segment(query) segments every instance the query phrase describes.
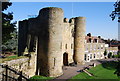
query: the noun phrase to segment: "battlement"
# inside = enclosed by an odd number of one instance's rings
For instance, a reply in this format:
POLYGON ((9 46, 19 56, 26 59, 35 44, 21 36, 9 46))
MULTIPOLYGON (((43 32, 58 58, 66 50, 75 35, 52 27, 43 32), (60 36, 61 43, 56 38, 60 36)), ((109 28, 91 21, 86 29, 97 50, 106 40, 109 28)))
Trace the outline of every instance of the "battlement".
POLYGON ((74 24, 74 18, 68 19, 69 18, 64 18, 64 23, 74 24))

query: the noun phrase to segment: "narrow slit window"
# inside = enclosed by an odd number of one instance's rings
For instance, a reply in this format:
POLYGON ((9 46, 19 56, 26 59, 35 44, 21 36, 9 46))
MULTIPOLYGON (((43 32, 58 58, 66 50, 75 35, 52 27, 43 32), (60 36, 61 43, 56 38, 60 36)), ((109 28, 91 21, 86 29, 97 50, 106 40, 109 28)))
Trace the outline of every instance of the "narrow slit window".
POLYGON ((66 50, 67 48, 67 43, 65 46, 66 50))
POLYGON ((54 57, 54 67, 55 65, 55 61, 56 59, 54 57))

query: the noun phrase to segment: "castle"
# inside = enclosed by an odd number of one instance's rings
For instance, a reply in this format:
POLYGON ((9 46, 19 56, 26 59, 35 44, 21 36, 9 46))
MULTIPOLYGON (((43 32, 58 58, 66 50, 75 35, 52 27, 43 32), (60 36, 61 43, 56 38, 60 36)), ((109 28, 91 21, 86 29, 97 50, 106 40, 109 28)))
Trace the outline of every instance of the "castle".
POLYGON ((86 24, 85 17, 78 17, 72 18, 69 20, 66 18, 64 18, 64 13, 62 9, 60 8, 52 7, 48 7, 40 10, 39 15, 35 18, 31 18, 27 20, 19 21, 19 29, 18 48, 18 54, 19 56, 24 54, 27 52, 31 54, 32 53, 34 53, 36 56, 36 74, 39 75, 43 75, 52 77, 56 77, 62 75, 63 73, 62 66, 67 65, 74 62, 77 64, 84 64, 85 44, 85 31, 86 27, 85 26, 86 24))

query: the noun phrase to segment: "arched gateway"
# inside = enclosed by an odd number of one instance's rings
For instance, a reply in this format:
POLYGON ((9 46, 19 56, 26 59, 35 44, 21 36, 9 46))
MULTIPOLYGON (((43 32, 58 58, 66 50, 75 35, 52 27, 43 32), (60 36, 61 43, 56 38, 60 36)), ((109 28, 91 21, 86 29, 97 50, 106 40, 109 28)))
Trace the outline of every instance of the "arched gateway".
POLYGON ((63 65, 66 66, 68 65, 68 53, 65 52, 63 55, 63 65))

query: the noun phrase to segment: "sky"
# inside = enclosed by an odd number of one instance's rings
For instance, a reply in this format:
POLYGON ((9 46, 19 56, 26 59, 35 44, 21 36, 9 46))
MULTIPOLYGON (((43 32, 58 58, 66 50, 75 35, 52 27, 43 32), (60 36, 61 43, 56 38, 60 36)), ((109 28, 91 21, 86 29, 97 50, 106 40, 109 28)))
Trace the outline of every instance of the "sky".
POLYGON ((114 2, 14 2, 13 1, 12 6, 9 7, 7 11, 5 11, 5 13, 9 12, 13 12, 14 20, 12 21, 21 21, 25 19, 27 19, 31 16, 29 15, 38 15, 40 9, 44 8, 45 7, 58 7, 63 9, 64 13, 64 17, 68 18, 69 19, 73 17, 76 17, 81 16, 86 17, 86 34, 89 33, 90 33, 94 36, 101 36, 102 38, 109 39, 107 38, 114 39, 118 39, 118 26, 117 19, 113 21, 111 20, 110 16, 109 16, 112 11, 114 10, 114 5, 113 7, 114 2))
POLYGON ((114 2, 118 0, 11 0, 9 1, 16 2, 114 2))

